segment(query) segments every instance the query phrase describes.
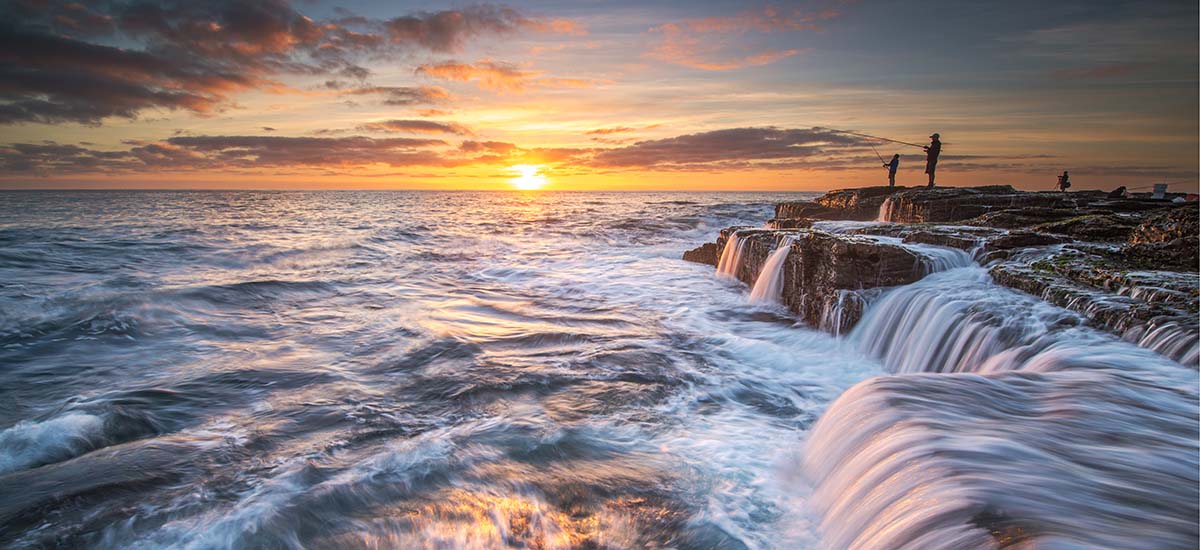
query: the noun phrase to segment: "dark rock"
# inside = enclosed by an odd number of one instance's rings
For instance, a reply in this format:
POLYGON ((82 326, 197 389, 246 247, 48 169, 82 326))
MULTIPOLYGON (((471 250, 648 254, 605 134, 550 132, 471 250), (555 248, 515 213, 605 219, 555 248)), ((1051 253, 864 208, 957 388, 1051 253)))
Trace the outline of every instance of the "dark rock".
POLYGON ((1140 243, 1125 246, 1122 251, 1127 260, 1135 266, 1146 269, 1163 269, 1196 272, 1200 266, 1200 239, 1195 235, 1183 237, 1167 242, 1140 243))
POLYGON ((1039 231, 1073 237, 1077 239, 1106 242, 1118 242, 1127 240, 1142 218, 1124 214, 1105 213, 1083 215, 1037 225, 1032 228, 1039 231))
POLYGON ((923 274, 920 257, 902 246, 879 242, 868 237, 834 234, 808 229, 782 230, 736 227, 722 230, 716 246, 720 257, 735 231, 742 248, 742 260, 735 273, 736 278, 748 285, 754 285, 767 259, 785 236, 792 239, 791 249, 783 268, 782 303, 809 325, 829 330, 849 330, 862 316, 863 301, 861 297, 873 289, 910 283, 919 279, 923 274))
POLYGON ((879 216, 881 207, 892 195, 912 188, 881 186, 852 189, 832 190, 813 201, 822 206, 843 212, 841 216, 825 219, 835 219, 865 221, 876 220, 879 216))
POLYGON ((775 219, 790 218, 807 218, 821 220, 831 220, 842 219, 843 212, 841 210, 827 207, 817 203, 809 201, 792 201, 777 203, 775 207, 775 219))
MULTIPOLYGON (((1009 229, 1028 228, 1040 224, 1058 221, 1080 216, 1081 212, 1075 209, 1037 208, 1024 208, 1020 209, 1006 209, 989 212, 975 218, 962 222, 967 225, 1009 229)), ((1097 211, 1089 211, 1085 213, 1100 213, 1097 211)))
POLYGON ((868 238, 811 231, 797 238, 785 266, 783 302, 807 323, 831 331, 834 323, 842 331, 849 330, 861 318, 863 301, 858 299, 846 299, 847 294, 853 295, 859 291, 911 283, 921 278, 923 273, 919 256, 903 247, 879 242, 868 238))
POLYGON ((718 245, 715 243, 705 243, 699 247, 684 252, 683 259, 687 261, 715 266, 717 265, 719 259, 718 252, 718 245))
POLYGON ((766 227, 773 229, 784 229, 805 228, 809 228, 815 220, 811 218, 772 218, 766 222, 766 227))
POLYGON ((1200 207, 1195 202, 1187 205, 1156 213, 1144 219, 1142 223, 1132 231, 1129 237, 1129 244, 1159 243, 1172 241, 1176 239, 1200 235, 1200 207))
POLYGON ((902 239, 905 243, 917 243, 954 248, 969 251, 992 239, 1005 235, 1004 231, 988 228, 951 225, 917 224, 890 224, 872 225, 851 230, 849 234, 876 235, 894 237, 902 239))
POLYGON ((907 234, 903 238, 903 242, 919 243, 960 249, 963 250, 970 250, 980 245, 981 239, 971 235, 966 235, 956 232, 946 231, 918 230, 907 234))
POLYGON ((1125 255, 1110 246, 1076 244, 1054 247, 993 265, 989 270, 994 280, 1000 284, 1035 295, 1055 305, 1078 312, 1089 320, 1089 324, 1117 335, 1141 343, 1179 360, 1184 360, 1193 349, 1189 344, 1170 349, 1159 349, 1160 341, 1139 342, 1144 337, 1159 327, 1173 327, 1175 342, 1194 341, 1200 336, 1195 319, 1200 310, 1200 276, 1195 273, 1138 270, 1125 255))
POLYGON ((932 223, 969 222, 975 225, 1003 226, 1007 228, 1028 227, 1032 224, 1062 220, 1088 213, 1120 213, 1145 212, 1169 207, 1169 202, 1126 199, 1109 200, 1100 192, 1061 193, 1057 192, 1020 192, 1006 185, 968 188, 916 188, 892 195, 888 210, 888 221, 907 223, 932 223))
POLYGON ((1060 244, 1067 240, 1057 236, 1029 231, 1014 231, 989 240, 983 249, 985 253, 997 250, 1008 250, 1016 248, 1024 248, 1060 244))

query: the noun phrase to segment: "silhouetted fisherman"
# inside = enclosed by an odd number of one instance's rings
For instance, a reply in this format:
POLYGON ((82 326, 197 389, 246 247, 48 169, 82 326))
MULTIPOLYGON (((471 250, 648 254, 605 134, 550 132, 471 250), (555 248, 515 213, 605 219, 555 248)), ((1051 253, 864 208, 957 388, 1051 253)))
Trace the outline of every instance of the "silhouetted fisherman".
POLYGON ((928 145, 923 147, 927 154, 927 161, 925 173, 929 175, 928 187, 934 187, 935 183, 935 172, 938 159, 941 149, 940 134, 934 132, 930 137, 932 142, 928 145))
POLYGON ((895 153, 890 162, 883 164, 883 167, 888 168, 889 187, 895 187, 895 179, 899 164, 900 155, 895 153))
POLYGON ((1126 197, 1126 186, 1120 186, 1108 194, 1108 198, 1113 199, 1118 199, 1126 197))
POLYGON ((1066 192, 1071 185, 1069 178, 1068 172, 1064 171, 1062 175, 1058 177, 1058 187, 1061 192, 1066 192))

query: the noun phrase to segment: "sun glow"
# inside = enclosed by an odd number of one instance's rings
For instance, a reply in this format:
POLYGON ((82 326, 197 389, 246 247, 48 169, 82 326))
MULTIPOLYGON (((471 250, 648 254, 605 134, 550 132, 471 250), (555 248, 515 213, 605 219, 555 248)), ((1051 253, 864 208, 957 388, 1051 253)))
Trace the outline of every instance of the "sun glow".
POLYGON ((518 190, 538 190, 545 186, 548 182, 547 177, 543 174, 539 173, 542 168, 542 165, 516 165, 509 168, 509 171, 520 175, 508 181, 518 190))

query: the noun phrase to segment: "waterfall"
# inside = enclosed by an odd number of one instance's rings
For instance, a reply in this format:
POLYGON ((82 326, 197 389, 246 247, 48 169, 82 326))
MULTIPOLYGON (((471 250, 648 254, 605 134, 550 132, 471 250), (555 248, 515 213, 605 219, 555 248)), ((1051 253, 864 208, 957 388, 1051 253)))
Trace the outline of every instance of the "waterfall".
POLYGON ((1193 327, 1182 326, 1177 323, 1169 322, 1156 327, 1150 328, 1144 325, 1133 327, 1124 334, 1125 339, 1135 341, 1138 345, 1170 357, 1183 364, 1196 368, 1200 363, 1200 341, 1193 327))
POLYGON ((900 245, 917 254, 922 268, 922 273, 926 275, 951 269, 965 267, 973 265, 973 253, 955 248, 916 243, 903 243, 900 245))
POLYGON ((1078 314, 994 283, 984 268, 977 265, 934 273, 913 284, 890 290, 874 302, 848 337, 862 352, 880 359, 886 369, 891 373, 950 372, 987 373, 1021 369, 1047 371, 1081 363, 1112 366, 1139 361, 1162 363, 1164 358, 1151 352, 1156 351, 1171 358, 1195 361, 1196 341, 1183 336, 1180 328, 1169 324, 1144 335, 1126 334, 1145 349, 1136 348, 1100 332, 1084 327, 1084 318, 1078 314))
MULTIPOLYGON (((934 273, 913 284, 890 290, 873 302, 848 338, 865 353, 879 358, 892 376, 875 377, 855 386, 838 398, 817 422, 806 445, 803 470, 815 489, 809 502, 820 517, 825 548, 916 548, 938 550, 966 548, 1192 548, 1200 538, 1200 474, 1198 374, 1158 354, 1083 325, 1082 316, 993 283, 984 268, 971 266, 934 273)), ((1126 334, 1148 348, 1170 340, 1179 327, 1165 325, 1145 334, 1126 334)), ((1189 342, 1175 338, 1176 345, 1186 348, 1189 342)))
POLYGON ((837 291, 836 300, 826 303, 822 311, 820 324, 819 327, 830 332, 836 337, 842 336, 842 328, 845 317, 845 308, 847 298, 858 301, 861 304, 866 302, 860 292, 843 289, 837 291))
POLYGON ((804 470, 816 487, 810 502, 820 515, 824 546, 833 549, 913 548, 941 550, 968 548, 1195 548, 1198 536, 1200 448, 1196 441, 1198 399, 1183 380, 1176 386, 1157 386, 1108 370, 1080 370, 1033 376, 1016 372, 990 376, 924 374, 873 378, 854 387, 838 398, 817 423, 807 444, 804 470))
POLYGON ((888 196, 880 206, 876 221, 881 222, 891 222, 891 213, 893 202, 892 196, 888 196))
POLYGON ((780 302, 782 298, 784 271, 786 260, 790 252, 793 240, 790 236, 783 236, 764 264, 750 293, 750 301, 755 302, 780 302))
POLYGON ((738 232, 734 231, 729 236, 727 240, 717 267, 716 273, 717 277, 732 278, 736 279, 741 263, 746 241, 739 238, 738 232))

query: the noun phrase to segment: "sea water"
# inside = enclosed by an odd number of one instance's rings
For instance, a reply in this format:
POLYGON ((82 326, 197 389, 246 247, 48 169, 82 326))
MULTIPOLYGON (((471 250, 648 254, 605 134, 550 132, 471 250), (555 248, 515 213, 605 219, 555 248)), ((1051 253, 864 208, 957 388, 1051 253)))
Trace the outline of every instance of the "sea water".
POLYGON ((25 192, 0 194, 0 547, 83 546, 107 548, 341 547, 360 548, 829 548, 885 538, 891 521, 904 536, 926 524, 931 548, 958 540, 989 541, 988 528, 1018 529, 1027 515, 1042 514, 1063 541, 1101 544, 1129 538, 1073 537, 1071 532, 1103 528, 1106 515, 1071 524, 1071 513, 1110 513, 1118 530, 1141 524, 1166 548, 1194 533, 1175 519, 1195 508, 1194 454, 1195 410, 1194 371, 1087 328, 1053 307, 1031 316, 1013 305, 1037 302, 990 284, 977 267, 944 266, 948 294, 910 286, 883 292, 857 330, 840 339, 802 326, 779 305, 750 302, 747 286, 679 258, 684 250, 714 239, 720 227, 761 224, 788 194, 369 192, 25 192), (1067 459, 1098 455, 1117 464, 1092 472, 1038 459, 1041 446, 1019 442, 1029 422, 1011 403, 1041 403, 1063 414, 1090 403, 1098 421, 1118 421, 1138 399, 1151 402, 1108 433, 1090 434, 1087 421, 1034 424, 1039 441, 1062 440, 1067 459), (930 524, 902 501, 905 485, 882 478, 875 498, 847 484, 865 471, 904 472, 905 466, 962 475, 913 479, 926 494, 990 506, 937 515, 930 524), (1036 491, 1003 516, 997 494, 1051 477, 1068 488, 1131 486, 1127 503, 1114 488, 1087 507, 1040 501, 1036 491), (986 435, 1015 445, 1013 453, 956 455, 945 450, 970 439, 993 409, 1005 413, 986 435), (916 462, 890 463, 877 436, 923 414, 941 431, 896 431, 916 462), (1104 371, 1095 375, 1077 351, 1101 345, 1104 371), (924 394, 961 396, 895 408, 894 401, 924 394), (1164 485, 1159 509, 1126 514, 1164 485), (984 375, 1001 377, 986 391, 961 393, 984 375), (1051 338, 1037 333, 1038 322, 1061 328, 1051 338), (1055 353, 1071 358, 1071 369, 1055 369, 1055 353), (991 300, 974 310, 964 304, 978 294, 991 300))

